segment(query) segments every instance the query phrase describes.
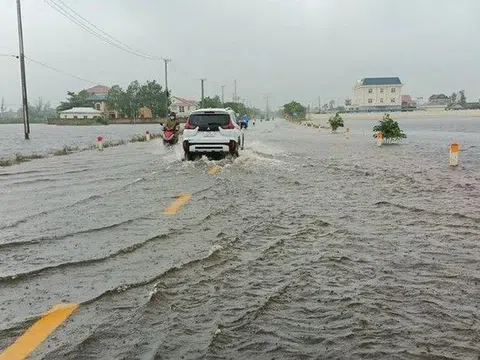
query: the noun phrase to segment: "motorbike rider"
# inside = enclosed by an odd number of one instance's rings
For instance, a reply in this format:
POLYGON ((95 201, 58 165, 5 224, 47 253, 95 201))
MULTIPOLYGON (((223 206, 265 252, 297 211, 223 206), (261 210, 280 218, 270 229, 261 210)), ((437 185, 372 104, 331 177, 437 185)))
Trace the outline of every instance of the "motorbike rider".
POLYGON ((248 126, 249 120, 248 115, 245 114, 242 118, 241 120, 241 124, 240 125, 241 129, 245 128, 245 130, 248 126))
POLYGON ((169 129, 173 129, 176 133, 178 130, 179 124, 177 118, 176 119, 176 114, 175 112, 171 112, 168 117, 167 122, 164 128, 165 131, 165 128, 169 129))

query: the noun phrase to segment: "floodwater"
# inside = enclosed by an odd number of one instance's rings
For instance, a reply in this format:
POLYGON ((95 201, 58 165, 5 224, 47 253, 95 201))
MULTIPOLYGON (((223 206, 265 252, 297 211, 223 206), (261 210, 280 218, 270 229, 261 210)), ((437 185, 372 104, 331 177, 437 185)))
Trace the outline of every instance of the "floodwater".
POLYGON ((44 155, 51 153, 66 146, 73 147, 80 149, 86 149, 95 144, 98 136, 102 136, 105 141, 118 140, 126 140, 131 139, 134 135, 143 134, 148 130, 152 132, 160 132, 160 126, 157 124, 152 124, 93 126, 60 126, 40 124, 30 124, 31 133, 30 140, 26 141, 24 138, 23 124, 0 124, 0 157, 8 157, 18 153, 25 155, 29 155, 35 153, 44 155))
POLYGON ((259 123, 246 131, 246 148, 236 160, 181 162, 181 147, 164 148, 159 140, 37 160, 0 170, 0 350, 8 346, 53 305, 68 302, 81 304, 71 317, 31 354, 31 359, 269 359, 478 359, 480 350, 480 122, 464 119, 453 124, 449 121, 400 122, 410 137, 397 145, 376 147, 369 122, 353 121, 351 138, 280 121, 259 123), (176 215, 166 216, 161 213, 181 193, 191 193, 191 199, 176 215), (448 143, 453 139, 461 144, 460 166, 448 168, 448 143), (207 172, 214 163, 222 167, 215 176, 207 172))

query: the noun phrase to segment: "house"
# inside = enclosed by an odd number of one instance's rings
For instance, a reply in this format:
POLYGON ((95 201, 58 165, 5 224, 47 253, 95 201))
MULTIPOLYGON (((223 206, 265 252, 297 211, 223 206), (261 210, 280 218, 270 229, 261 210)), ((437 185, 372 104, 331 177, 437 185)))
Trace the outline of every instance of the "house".
POLYGON ((172 96, 171 98, 171 102, 170 109, 171 111, 176 113, 178 117, 185 117, 189 116, 191 112, 197 108, 198 104, 195 100, 191 100, 179 97, 172 96))
POLYGON ((353 89, 353 107, 361 111, 392 111, 401 110, 402 100, 402 89, 403 85, 398 77, 378 77, 374 78, 365 78, 358 80, 353 89))
POLYGON ((435 94, 431 96, 430 97, 428 103, 423 105, 422 109, 429 111, 437 111, 446 110, 449 105, 450 105, 451 101, 450 97, 447 96, 443 94, 435 94))
POLYGON ((59 115, 61 119, 92 119, 102 117, 103 114, 102 111, 87 107, 77 107, 79 108, 74 108, 67 110, 61 111, 60 110, 59 115))
POLYGON ((85 90, 88 92, 89 96, 87 100, 92 103, 92 107, 97 110, 102 112, 106 116, 112 118, 118 118, 119 116, 118 111, 110 110, 108 108, 107 102, 110 89, 109 87, 102 85, 98 85, 93 87, 85 90))
POLYGON ((412 102, 412 97, 409 95, 403 95, 402 94, 401 99, 402 104, 408 104, 412 102))

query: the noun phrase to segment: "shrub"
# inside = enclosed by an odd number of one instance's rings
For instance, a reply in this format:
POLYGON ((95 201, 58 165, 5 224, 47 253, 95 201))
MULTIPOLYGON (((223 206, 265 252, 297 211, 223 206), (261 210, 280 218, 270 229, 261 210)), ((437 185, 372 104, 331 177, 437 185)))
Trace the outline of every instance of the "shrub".
POLYGON ((344 127, 344 124, 343 119, 338 112, 337 114, 336 112, 335 116, 331 117, 330 118, 328 121, 330 125, 330 126, 334 132, 340 127, 344 127))
POLYGON ((96 117, 94 118, 95 122, 96 123, 104 125, 108 125, 109 124, 109 120, 107 118, 103 117, 96 117))
POLYGON ((401 130, 399 126, 397 121, 395 121, 391 118, 389 114, 385 114, 380 122, 373 129, 374 133, 373 137, 377 137, 376 132, 383 132, 383 138, 388 142, 397 140, 407 138, 406 134, 401 130))

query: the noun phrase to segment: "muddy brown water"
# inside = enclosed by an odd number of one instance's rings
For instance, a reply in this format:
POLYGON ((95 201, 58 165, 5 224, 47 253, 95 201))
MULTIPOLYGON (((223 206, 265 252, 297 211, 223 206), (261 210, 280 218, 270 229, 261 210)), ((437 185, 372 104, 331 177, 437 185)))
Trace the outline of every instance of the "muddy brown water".
POLYGON ((0 170, 0 350, 9 345, 50 307, 61 302, 80 303, 79 309, 32 353, 31 359, 327 359, 437 359, 477 359, 480 355, 480 262, 480 123, 466 119, 452 131, 450 122, 405 123, 410 138, 398 145, 376 148, 368 122, 353 123, 351 139, 310 128, 302 128, 280 121, 261 123, 247 131, 247 148, 236 160, 181 162, 181 147, 164 148, 160 141, 131 144, 99 152, 88 151, 61 157, 43 159, 0 170), (166 217, 161 212, 181 193, 192 193, 192 198, 176 216, 166 217), (461 143, 460 167, 449 169, 447 145, 453 136, 461 143), (214 177, 207 173, 212 163, 223 167, 214 177))

